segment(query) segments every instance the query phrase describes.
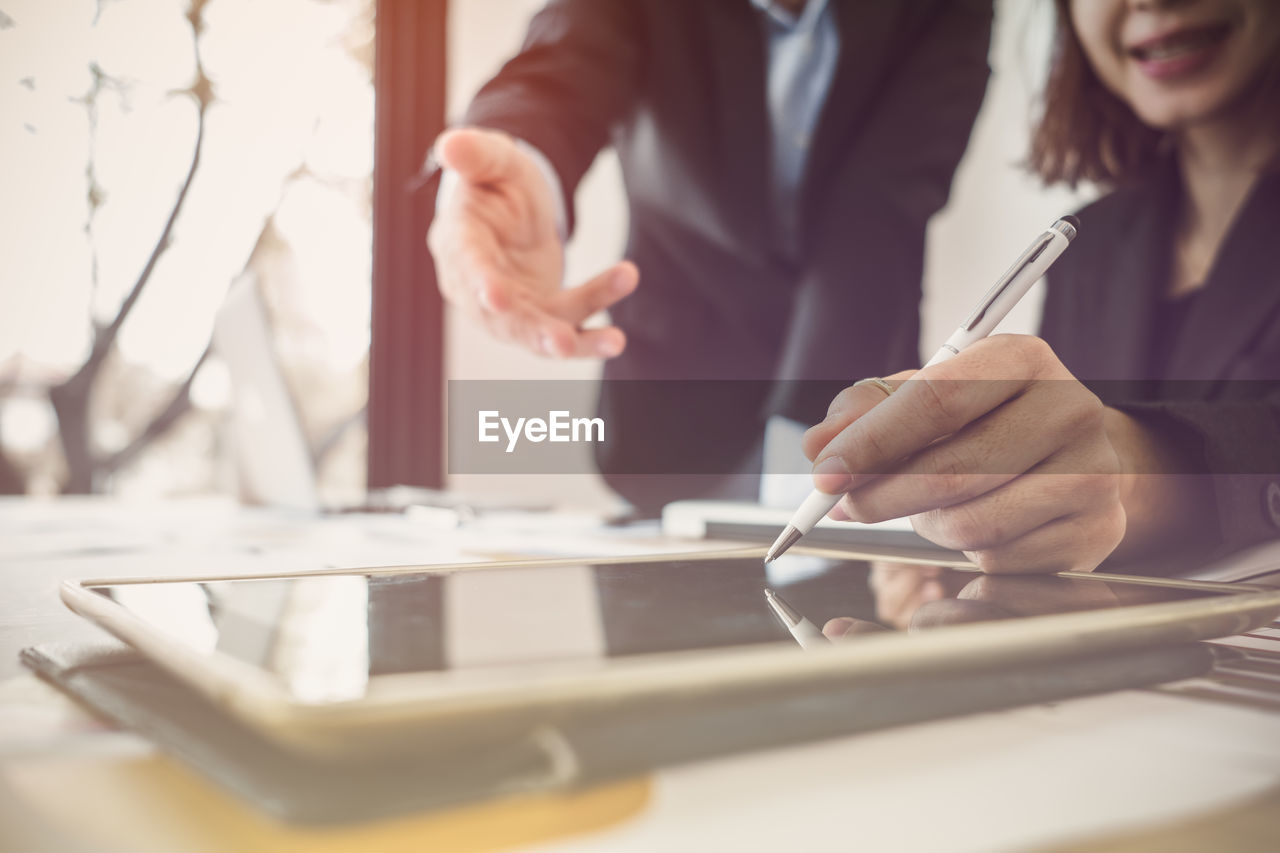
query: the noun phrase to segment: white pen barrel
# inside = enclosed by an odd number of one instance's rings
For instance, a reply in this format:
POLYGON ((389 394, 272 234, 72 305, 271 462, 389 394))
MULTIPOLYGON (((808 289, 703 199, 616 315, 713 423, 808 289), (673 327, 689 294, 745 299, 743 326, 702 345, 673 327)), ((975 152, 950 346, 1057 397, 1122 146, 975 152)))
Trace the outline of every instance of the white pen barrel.
POLYGON ((947 361, 959 353, 960 348, 967 343, 967 334, 965 328, 958 328, 924 365, 925 368, 947 361))
POLYGON ((843 496, 842 494, 830 495, 815 489, 808 496, 798 509, 792 519, 791 524, 803 534, 809 533, 817 523, 833 509, 843 496))
POLYGON ((805 650, 811 650, 831 647, 831 641, 822 633, 821 629, 805 618, 800 623, 789 627, 789 631, 798 644, 805 650))
POLYGON ((980 309, 955 331, 926 364, 927 367, 949 360, 967 347, 990 335, 1029 289, 1041 279, 1050 267, 1070 244, 1071 240, 1058 230, 1050 229, 1042 235, 1042 239, 1014 264, 989 292, 980 309))

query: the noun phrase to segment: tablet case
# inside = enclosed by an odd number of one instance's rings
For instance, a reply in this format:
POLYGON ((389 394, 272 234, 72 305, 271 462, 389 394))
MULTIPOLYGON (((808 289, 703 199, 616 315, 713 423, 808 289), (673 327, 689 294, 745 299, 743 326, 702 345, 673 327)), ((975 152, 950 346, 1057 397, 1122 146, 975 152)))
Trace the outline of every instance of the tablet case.
POLYGON ((228 715, 203 696, 119 642, 52 644, 23 650, 21 659, 32 669, 96 712, 153 740, 163 750, 250 803, 282 820, 311 824, 363 821, 524 791, 574 787, 632 775, 666 765, 944 717, 1172 681, 1200 675, 1212 668, 1215 654, 1208 645, 1193 644, 1108 655, 1101 659, 1074 660, 1013 671, 779 695, 726 706, 704 705, 666 714, 617 714, 571 726, 529 732, 527 736, 459 754, 414 755, 394 760, 333 762, 291 752, 228 715))

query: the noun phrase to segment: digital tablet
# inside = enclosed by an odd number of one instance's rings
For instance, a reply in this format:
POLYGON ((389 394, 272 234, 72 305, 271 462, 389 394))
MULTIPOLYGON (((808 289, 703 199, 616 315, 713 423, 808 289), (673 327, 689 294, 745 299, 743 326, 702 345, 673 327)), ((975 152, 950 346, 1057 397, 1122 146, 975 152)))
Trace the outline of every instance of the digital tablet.
POLYGON ((1027 667, 1231 635, 1268 622, 1280 612, 1280 589, 1107 575, 991 576, 960 568, 865 562, 846 553, 800 548, 765 568, 762 548, 674 556, 330 570, 271 576, 171 580, 144 578, 66 582, 63 600, 250 726, 290 748, 324 756, 371 755, 483 743, 548 726, 613 714, 659 714, 674 708, 736 703, 813 688, 890 684, 1027 667), (839 636, 839 640, 798 643, 796 630, 770 606, 770 589, 793 616, 839 636))

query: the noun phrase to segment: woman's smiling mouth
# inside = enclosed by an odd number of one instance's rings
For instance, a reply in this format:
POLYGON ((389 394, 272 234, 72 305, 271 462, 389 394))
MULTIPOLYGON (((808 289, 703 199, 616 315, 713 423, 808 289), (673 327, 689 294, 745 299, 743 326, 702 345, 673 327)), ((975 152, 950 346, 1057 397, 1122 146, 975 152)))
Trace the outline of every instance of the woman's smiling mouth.
POLYGON ((1126 52, 1138 65, 1141 71, 1152 79, 1165 80, 1189 76, 1203 70, 1219 55, 1233 28, 1229 23, 1178 29, 1126 47, 1126 52))

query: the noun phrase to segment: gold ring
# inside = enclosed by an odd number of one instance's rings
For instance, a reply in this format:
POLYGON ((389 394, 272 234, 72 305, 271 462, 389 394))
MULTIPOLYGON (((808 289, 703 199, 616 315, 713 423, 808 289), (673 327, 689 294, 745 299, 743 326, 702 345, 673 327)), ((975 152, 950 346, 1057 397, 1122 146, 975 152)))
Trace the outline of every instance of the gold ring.
POLYGON ((887 396, 891 396, 895 390, 885 379, 877 377, 868 377, 860 380, 854 383, 854 387, 869 385, 873 386, 884 392, 887 396))

